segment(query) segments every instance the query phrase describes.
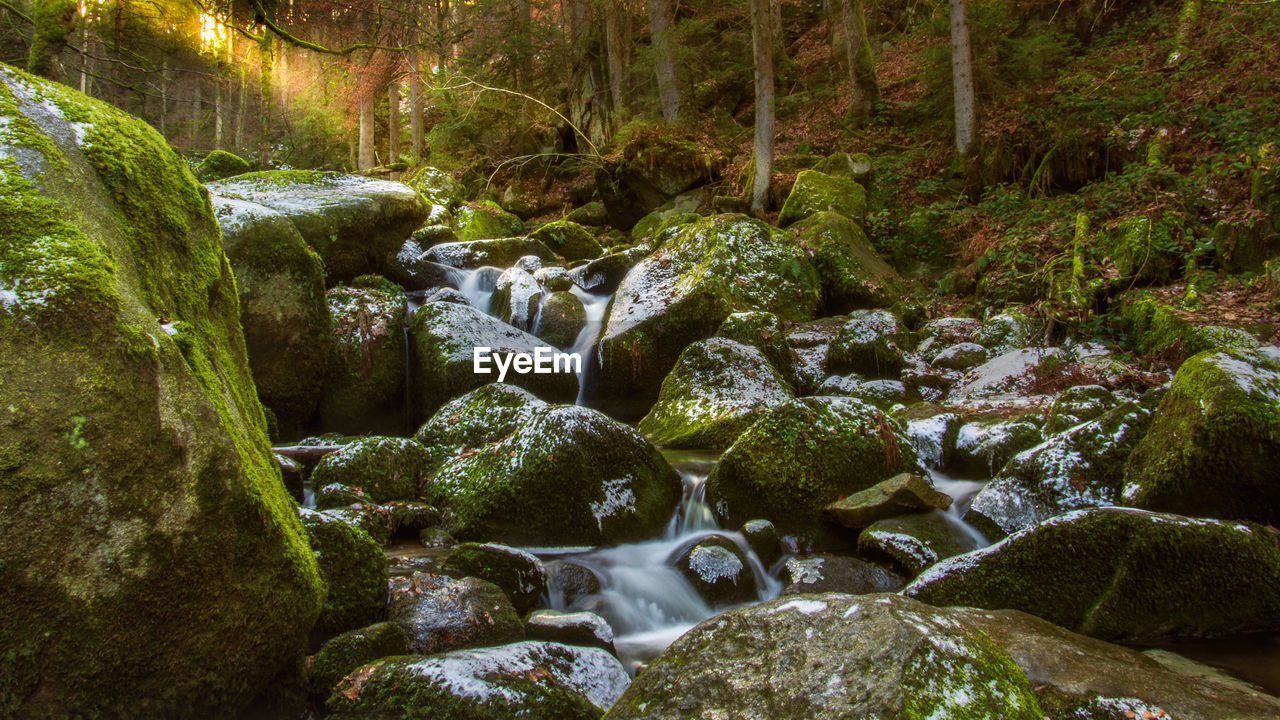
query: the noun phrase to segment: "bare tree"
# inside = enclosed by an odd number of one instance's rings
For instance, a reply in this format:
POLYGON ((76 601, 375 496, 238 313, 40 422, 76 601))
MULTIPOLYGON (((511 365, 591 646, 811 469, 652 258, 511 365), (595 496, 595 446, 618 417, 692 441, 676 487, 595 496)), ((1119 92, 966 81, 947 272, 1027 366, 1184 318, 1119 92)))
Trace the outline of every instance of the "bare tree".
POLYGON ((841 11, 845 37, 845 47, 852 85, 849 116, 854 123, 860 126, 869 120, 874 110, 874 105, 879 99, 879 90, 874 67, 874 59, 866 29, 863 0, 840 0, 841 11))
POLYGON ((668 123, 674 123, 680 114, 681 98, 677 80, 671 34, 672 18, 671 0, 647 0, 649 19, 655 58, 655 73, 659 89, 660 101, 664 120, 668 123))
POLYGON ((359 149, 357 170, 362 172, 373 168, 376 163, 374 143, 375 135, 374 100, 372 93, 366 92, 361 97, 359 109, 359 149))
POLYGON ((409 105, 411 136, 411 154, 413 162, 418 162, 422 160, 424 136, 421 79, 420 73, 421 67, 420 53, 417 47, 412 47, 409 52, 408 62, 409 66, 408 82, 409 92, 409 105))
POLYGON ((624 108, 626 89, 626 80, 624 60, 625 45, 623 35, 621 15, 623 11, 619 6, 619 0, 604 0, 606 58, 611 101, 615 116, 624 108))
POLYGON ((775 136, 773 47, 774 37, 770 0, 751 0, 751 22, 755 73, 755 97, 754 176, 751 195, 751 210, 753 214, 762 215, 770 184, 775 136))
POLYGON ((977 109, 972 66, 972 56, 967 18, 966 0, 950 0, 950 14, 954 103, 957 153, 963 158, 969 157, 975 148, 975 134, 977 109))
POLYGON ((32 73, 57 81, 62 81, 61 53, 68 46, 68 38, 72 33, 79 6, 77 0, 35 0, 32 14, 33 32, 28 57, 28 70, 32 73))
POLYGON ((392 79, 388 86, 388 164, 394 164, 400 162, 401 98, 400 85, 398 79, 392 79))

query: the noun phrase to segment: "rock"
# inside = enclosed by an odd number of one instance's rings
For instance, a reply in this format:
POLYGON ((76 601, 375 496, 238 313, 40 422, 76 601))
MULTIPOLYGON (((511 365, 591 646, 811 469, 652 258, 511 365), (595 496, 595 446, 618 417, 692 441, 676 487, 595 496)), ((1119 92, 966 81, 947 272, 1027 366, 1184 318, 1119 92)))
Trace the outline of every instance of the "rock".
POLYGON ((1035 369, 1044 362, 1063 362, 1060 348, 1024 348, 1003 353, 985 363, 966 372, 959 385, 952 389, 947 398, 949 403, 961 405, 986 405, 1024 407, 1030 404, 1028 397, 1031 393, 1031 382, 1035 369))
POLYGON ((929 513, 903 515, 876 521, 864 529, 858 537, 858 551, 866 556, 888 560, 911 576, 915 576, 940 560, 972 551, 980 546, 979 539, 958 521, 944 513, 936 510, 929 513))
POLYGON ((861 558, 828 554, 799 555, 787 560, 783 579, 786 583, 782 595, 812 594, 836 592, 858 595, 887 592, 896 592, 905 586, 908 580, 897 572, 882 565, 861 558))
POLYGON ((438 168, 423 165, 406 174, 404 178, 404 182, 418 192, 432 205, 448 209, 456 205, 461 194, 461 189, 458 184, 449 173, 438 168))
POLYGON ((1031 345, 1035 340, 1036 329, 1031 319, 1019 312, 1006 312, 988 318, 982 322, 977 337, 973 340, 998 355, 1031 345))
POLYGON ((399 624, 392 622, 383 622, 346 632, 327 640, 312 659, 309 677, 312 694, 327 698, 336 685, 347 675, 363 666, 385 657, 404 655, 408 653, 408 636, 399 624))
POLYGON ((434 528, 439 525, 442 519, 442 513, 433 506, 423 502, 407 501, 391 501, 379 507, 390 514, 390 530, 393 537, 400 538, 419 538, 424 531, 434 528))
POLYGON ((302 651, 325 595, 316 562, 275 465, 245 352, 234 280, 206 196, 180 156, 147 124, 59 84, 42 81, 0 63, 0 384, 0 583, 1 713, 22 716, 190 717, 212 708, 234 715, 302 651))
POLYGON ((714 535, 697 540, 686 547, 675 552, 669 562, 681 573, 699 595, 712 607, 725 607, 752 601, 759 598, 759 588, 747 555, 735 542, 725 536, 714 535))
POLYGON ((357 287, 339 287, 331 289, 326 295, 332 321, 332 339, 327 372, 318 410, 318 420, 326 430, 352 434, 368 432, 398 434, 404 430, 405 334, 406 298, 399 288, 388 283, 380 289, 357 287))
POLYGON ((503 210, 492 202, 461 204, 453 211, 459 240, 465 242, 517 237, 524 234, 524 224, 518 217, 503 210))
POLYGON ((645 129, 624 141, 617 164, 597 172, 597 185, 613 226, 628 230, 643 215, 662 206, 686 191, 711 181, 718 175, 721 161, 694 138, 672 134, 666 126, 645 129))
POLYGON ((831 344, 827 357, 827 370, 837 373, 854 372, 872 378, 896 378, 899 370, 905 365, 902 351, 898 345, 898 337, 903 330, 897 319, 888 311, 877 310, 873 311, 856 311, 850 314, 831 344))
POLYGON ((1099 249, 1113 262, 1122 280, 1155 283, 1167 282, 1177 275, 1177 270, 1182 261, 1181 238, 1174 236, 1182 231, 1174 225, 1179 224, 1173 217, 1163 215, 1156 218, 1141 215, 1126 218, 1118 222, 1113 231, 1101 233, 1098 238, 1099 249))
POLYGON ((546 563, 545 568, 547 575, 548 595, 553 606, 568 607, 573 606, 579 598, 599 593, 601 589, 600 579, 591 569, 573 562, 556 560, 546 563))
POLYGON ((476 577, 493 583, 504 591, 519 614, 524 615, 534 608, 547 590, 547 575, 538 559, 525 551, 494 544, 464 543, 451 550, 442 567, 444 573, 458 577, 476 577))
POLYGON ((422 298, 421 304, 434 303, 449 303, 461 305, 471 305, 470 300, 458 290, 450 287, 445 287, 437 290, 422 298))
POLYGON ((199 162, 194 171, 197 178, 200 182, 205 183, 219 180, 250 172, 253 168, 246 160, 232 153, 221 150, 215 150, 207 155, 199 162))
POLYGON ((673 367, 685 346, 710 336, 731 313, 749 310, 768 310, 784 321, 805 320, 812 316, 818 300, 818 279, 803 251, 763 223, 741 216, 718 216, 705 219, 684 228, 661 249, 629 271, 613 299, 599 346, 600 371, 592 399, 607 409, 622 416, 642 416, 658 395, 661 379, 673 367))
POLYGON ((782 228, 817 213, 826 211, 849 218, 861 225, 866 214, 866 194, 864 188, 857 181, 847 178, 830 176, 814 170, 804 170, 799 173, 792 188, 781 209, 778 222, 782 228))
POLYGON ((388 279, 410 292, 428 290, 449 286, 456 284, 453 268, 426 260, 427 250, 418 240, 411 238, 404 242, 400 250, 387 260, 385 274, 388 279))
POLYGON ((1119 304, 1118 314, 1129 324, 1128 332, 1137 351, 1144 354, 1170 357, 1176 366, 1183 359, 1208 351, 1245 350, 1260 347, 1257 339, 1243 330, 1218 326, 1197 325, 1183 317, 1178 309, 1146 296, 1140 296, 1119 304))
POLYGON ((903 592, 931 604, 1014 609, 1029 613, 1076 632, 1107 640, 1134 642, 1181 636, 1219 635, 1280 629, 1280 589, 1274 581, 1280 571, 1280 550, 1273 535, 1263 527, 1181 517, 1126 508, 1097 508, 1071 512, 1017 533, 993 546, 937 564, 920 577, 903 592))
POLYGON ((447 531, 461 539, 482 539, 511 544, 540 546, 613 544, 653 537, 666 526, 682 494, 679 478, 656 449, 632 429, 591 410, 576 406, 548 405, 518 390, 483 388, 443 406, 415 435, 442 464, 426 488, 427 500, 453 513, 447 531))
POLYGON ((366 437, 358 440, 327 456, 318 463, 311 476, 313 487, 319 488, 317 502, 318 507, 336 507, 348 505, 352 500, 361 501, 367 499, 378 504, 401 500, 414 500, 420 497, 430 476, 432 457, 422 446, 410 439, 387 437, 366 437), (360 492, 353 496, 348 489, 335 497, 331 485, 347 488, 358 488, 360 492))
POLYGON ((541 226, 529 236, 540 241, 558 255, 569 261, 596 259, 605 253, 593 234, 575 222, 567 220, 558 220, 541 226))
MULTIPOLYGON (((539 338, 505 324, 473 307, 451 303, 430 302, 418 309, 410 322, 410 339, 414 375, 412 383, 414 410, 419 416, 425 417, 449 400, 499 379, 496 363, 490 359, 487 374, 476 374, 475 369, 475 347, 489 347, 492 354, 534 354, 545 344, 539 338)), ((548 400, 570 402, 578 396, 578 378, 573 372, 531 373, 520 374, 509 370, 504 381, 527 389, 548 400)))
POLYGON ((525 622, 526 636, 531 640, 543 640, 578 647, 597 647, 615 655, 613 630, 605 620, 598 615, 588 612, 562 612, 554 610, 545 609, 532 612, 525 622))
POLYGON ((734 718, 740 720, 868 718, 973 718, 1015 720, 1041 720, 1044 716, 1027 679, 1010 656, 982 631, 948 613, 896 595, 859 596, 826 594, 784 598, 718 615, 683 635, 646 668, 605 715, 608 720, 734 718))
POLYGON ((970 342, 966 342, 949 346, 940 351, 930 362, 932 366, 948 370, 965 370, 971 367, 985 363, 988 357, 988 352, 983 346, 970 342))
POLYGON ((747 544, 759 559, 766 570, 772 567, 783 555, 781 540, 775 527, 771 522, 761 519, 754 519, 743 524, 739 532, 743 537, 747 544))
POLYGON ((985 478, 998 474, 1015 455, 1040 443, 1043 439, 1036 416, 1030 413, 1007 420, 998 415, 990 418, 971 421, 960 425, 956 433, 952 452, 948 456, 946 467, 953 474, 963 477, 985 478))
POLYGON ((520 330, 529 332, 533 330, 542 298, 542 291, 540 286, 530 273, 518 267, 512 267, 499 275, 491 300, 490 313, 520 330))
POLYGON ((587 292, 609 294, 614 292, 627 274, 636 264, 649 255, 650 251, 647 247, 641 245, 630 249, 609 254, 569 270, 569 276, 575 285, 587 292))
POLYGON ((603 203, 596 201, 591 201, 575 209, 565 216, 565 220, 586 226, 595 227, 602 227, 608 225, 608 215, 603 203))
POLYGON ((304 501, 305 490, 304 485, 304 468, 301 464, 289 458, 274 453, 274 460, 281 473, 282 480, 290 495, 297 504, 301 505, 304 501))
POLYGON ((915 402, 920 399, 919 393, 908 389, 903 382, 896 380, 864 380, 857 374, 853 375, 828 377, 817 389, 816 394, 821 395, 843 396, 857 399, 887 411, 897 406, 915 402))
POLYGON ((847 528, 858 529, 866 528, 879 520, 907 514, 949 509, 952 503, 951 497, 934 489, 932 485, 919 474, 902 473, 864 490, 852 494, 824 507, 823 512, 825 517, 847 528))
POLYGON ((713 338, 692 344, 682 353, 675 367, 663 382, 657 402, 636 428, 657 445, 675 448, 718 449, 728 447, 747 428, 768 410, 792 398, 790 386, 758 349, 731 340, 713 338))
POLYGON ((715 337, 723 338, 736 341, 745 345, 753 346, 761 352, 784 378, 789 377, 792 373, 792 352, 787 343, 785 328, 776 315, 767 312, 749 311, 729 315, 715 332, 715 337))
POLYGON ((1145 435, 1152 419, 1152 408, 1128 401, 1098 419, 1049 437, 1046 441, 1015 456, 996 477, 975 496, 966 520, 991 537, 1000 537, 1037 524, 1051 517, 1077 509, 1120 504, 1126 459, 1145 435))
POLYGON ((921 327, 921 331, 926 337, 936 339, 942 347, 968 342, 976 342, 983 328, 983 323, 972 318, 954 317, 945 317, 930 320, 921 327))
POLYGON ((558 266, 542 267, 533 272, 533 276, 543 287, 552 292, 570 291, 574 285, 573 281, 566 269, 558 266))
POLYGON ((367 625, 378 618, 385 607, 388 577, 386 560, 381 544, 366 532, 325 514, 299 507, 299 515, 328 590, 327 595, 315 628, 321 632, 336 633, 367 625))
POLYGON ((797 326, 787 334, 787 345, 792 348, 792 385, 800 395, 815 394, 820 385, 829 374, 827 370, 827 359, 831 343, 839 333, 844 324, 844 318, 824 318, 797 326))
POLYGON ((1099 385, 1078 385, 1066 389, 1055 400, 1046 417, 1043 429, 1046 436, 1063 431, 1085 422, 1094 420, 1121 403, 1114 393, 1099 385))
POLYGON ((848 178, 855 180, 865 188, 869 188, 873 170, 872 159, 865 153, 848 153, 839 152, 831 154, 817 163, 812 169, 830 176, 848 178))
POLYGON ((791 400, 770 410, 736 440, 707 478, 707 495, 723 526, 735 526, 750 519, 763 518, 772 521, 781 533, 798 536, 807 544, 841 546, 845 541, 822 525, 821 509, 835 500, 915 466, 914 452, 901 436, 901 426, 870 405, 849 398, 817 397, 791 400))
POLYGON ((686 226, 699 220, 703 217, 695 212, 683 212, 670 207, 663 209, 656 210, 640 219, 631 230, 630 236, 632 240, 647 241, 655 249, 659 248, 686 226))
POLYGON ((486 267, 497 267, 504 268, 512 266, 521 258, 532 255, 551 263, 558 259, 552 251, 540 242, 530 237, 519 236, 506 238, 440 243, 430 248, 423 256, 425 260, 454 268, 471 269, 486 267))
POLYGON ((569 349, 574 345, 579 335, 587 325, 586 311, 582 301, 571 292, 559 291, 546 296, 543 300, 538 317, 537 336, 551 345, 563 349, 569 349))
POLYGON ((1229 519, 1247 519, 1280 526, 1280 491, 1274 459, 1280 456, 1280 348, 1269 346, 1255 350, 1239 350, 1202 353, 1186 361, 1178 370, 1151 423, 1150 430, 1128 459, 1123 495, 1126 504, 1158 510, 1229 519))
POLYGON ((339 683, 327 704, 333 717, 348 720, 373 720, 393 717, 408 720, 487 720, 518 717, 530 720, 598 720, 603 710, 612 704, 630 680, 619 660, 599 648, 576 648, 548 642, 522 642, 501 646, 457 651, 429 657, 396 657, 366 666, 339 683))
POLYGON ((943 467, 946 461, 954 451, 955 439, 960 419, 957 414, 946 412, 939 406, 928 403, 918 403, 895 415, 900 421, 905 419, 907 436, 920 461, 925 467, 936 468, 943 467))
POLYGON ((517 260, 514 267, 532 273, 542 268, 543 260, 536 255, 526 255, 517 260))
POLYGON ((222 246, 235 276, 247 353, 259 397, 275 414, 285 433, 291 433, 303 426, 317 409, 329 356, 330 321, 324 286, 324 267, 319 256, 310 248, 288 218, 261 205, 214 196, 211 203, 222 234, 222 246))
POLYGON ((499 645, 524 639, 522 623, 503 591, 492 583, 473 577, 457 579, 442 575, 427 575, 416 573, 411 577, 391 578, 388 618, 402 627, 408 636, 410 652, 417 654, 432 654, 465 648, 499 645))
POLYGON ((276 170, 245 174, 209 185, 210 194, 263 205, 287 217, 306 241, 321 256, 330 283, 346 281, 361 275, 382 272, 387 258, 397 252, 405 240, 428 216, 429 206, 417 192, 401 183, 337 173, 295 170, 276 170))
POLYGON ((366 533, 381 546, 388 544, 391 538, 391 523, 389 513, 385 512, 379 505, 361 503, 337 508, 328 508, 320 511, 322 514, 366 533))
POLYGON ((792 225, 789 230, 795 234, 796 243, 813 253, 813 262, 821 279, 823 306, 826 313, 845 313, 855 309, 888 306, 901 299, 904 292, 904 284, 897 272, 877 255, 858 222, 833 212, 819 211, 792 225))

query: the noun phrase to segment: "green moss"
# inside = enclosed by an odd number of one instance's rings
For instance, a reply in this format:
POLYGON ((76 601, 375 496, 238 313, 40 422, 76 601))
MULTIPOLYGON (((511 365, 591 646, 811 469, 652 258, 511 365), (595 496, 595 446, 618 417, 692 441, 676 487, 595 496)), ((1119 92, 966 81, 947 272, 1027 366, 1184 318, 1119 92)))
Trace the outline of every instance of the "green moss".
POLYGON ((785 328, 777 316, 769 312, 749 311, 729 315, 717 330, 715 336, 737 341, 757 348, 768 358, 774 369, 785 376, 790 376, 792 369, 791 350, 786 339, 785 328))
POLYGON ((312 483, 319 488, 334 483, 360 489, 375 502, 382 503, 397 500, 415 500, 421 496, 430 473, 431 456, 423 446, 409 439, 382 437, 367 437, 358 440, 333 453, 326 455, 312 472, 312 483))
POLYGON ((407 635, 399 624, 392 622, 383 622, 343 633, 326 641, 314 657, 311 664, 310 681, 312 693, 321 697, 327 697, 342 678, 361 667, 387 657, 404 655, 409 652, 407 635))
POLYGON ((539 313, 537 332, 539 336, 549 344, 559 348, 568 348, 572 346, 587 323, 586 310, 581 300, 570 291, 561 291, 550 294, 543 299, 539 313))
POLYGON ((862 185, 852 179, 831 176, 812 170, 800 172, 779 214, 779 225, 785 227, 818 212, 829 211, 861 223, 866 215, 866 192, 862 185))
POLYGON ((1242 330, 1217 326, 1196 325, 1184 318, 1175 308, 1145 295, 1139 295, 1122 304, 1119 313, 1135 349, 1141 353, 1168 356, 1177 363, 1183 358, 1190 357, 1205 351, 1256 348, 1259 344, 1256 338, 1242 330))
POLYGON ((508 213, 492 202, 461 204, 454 213, 458 239, 463 242, 514 237, 522 235, 524 231, 523 222, 516 216, 508 213))
POLYGON ((462 543, 451 551, 442 565, 443 572, 456 578, 473 577, 489 581, 503 590, 518 613, 522 616, 537 606, 540 598, 546 591, 547 579, 545 571, 535 557, 524 552, 503 546, 473 543, 462 543))
POLYGON ((321 613, 316 624, 316 629, 325 632, 339 632, 364 625, 377 618, 385 604, 388 577, 387 562, 380 543, 363 530, 319 512, 305 511, 301 517, 328 591, 321 613))
POLYGON ((327 293, 332 327, 332 336, 323 391, 318 408, 320 421, 326 430, 348 433, 376 432, 399 433, 404 431, 406 352, 406 302, 404 293, 398 286, 388 283, 379 289, 338 286, 327 293))
POLYGON ((1042 720, 1044 716, 1028 679, 1007 651, 981 630, 966 628, 963 639, 950 641, 960 645, 963 655, 955 658, 953 650, 945 654, 928 645, 916 651, 902 671, 903 720, 926 720, 943 717, 953 720, 1042 720))
POLYGON ((594 235, 578 224, 568 220, 558 220, 543 225, 531 233, 531 237, 542 242, 558 255, 570 261, 596 258, 605 253, 594 235))
POLYGON ((1167 281, 1176 275, 1181 251, 1179 239, 1174 233, 1179 229, 1171 218, 1163 215, 1154 219, 1147 216, 1136 216, 1122 220, 1110 234, 1102 238, 1102 246, 1123 278, 1151 281, 1167 281))
POLYGON ((794 233, 797 244, 809 251, 822 281, 823 306, 827 313, 844 313, 854 309, 887 306, 902 299, 905 289, 902 280, 895 271, 876 254, 860 225, 852 219, 833 212, 819 211, 792 225, 789 229, 794 233))
POLYGON ((215 150, 207 155, 196 167, 195 173, 200 182, 211 182, 250 172, 252 168, 246 160, 232 153, 221 150, 215 150))

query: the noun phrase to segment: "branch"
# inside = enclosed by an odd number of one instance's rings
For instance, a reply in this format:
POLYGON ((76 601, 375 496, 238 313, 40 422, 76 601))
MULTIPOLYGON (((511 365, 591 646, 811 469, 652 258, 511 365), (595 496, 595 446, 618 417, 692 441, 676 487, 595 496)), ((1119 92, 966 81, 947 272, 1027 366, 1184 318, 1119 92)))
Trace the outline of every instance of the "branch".
POLYGON ((437 90, 448 91, 460 89, 470 86, 474 86, 484 90, 509 94, 531 100, 554 114, 572 128, 590 147, 592 156, 600 156, 599 150, 586 134, 561 113, 537 98, 521 92, 507 89, 487 86, 468 78, 463 78, 467 80, 461 84, 436 88, 437 90))
POLYGON ((34 24, 33 19, 18 8, 11 4, 5 0, 0 0, 0 8, 7 10, 11 13, 30 24, 34 24))

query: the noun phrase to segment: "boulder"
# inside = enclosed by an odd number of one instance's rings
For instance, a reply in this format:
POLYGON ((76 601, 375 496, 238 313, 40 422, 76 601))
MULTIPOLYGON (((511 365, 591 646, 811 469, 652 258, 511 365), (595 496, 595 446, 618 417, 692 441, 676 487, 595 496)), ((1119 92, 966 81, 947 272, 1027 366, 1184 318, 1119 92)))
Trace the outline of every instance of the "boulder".
POLYGON ((712 607, 725 607, 755 600, 759 598, 759 589, 754 572, 746 553, 733 540, 721 535, 712 535, 698 540, 675 552, 670 562, 684 577, 701 597, 712 607))
POLYGON ((603 710, 612 704, 630 681, 621 663, 605 650, 531 641, 501 646, 457 651, 428 657, 394 657, 368 665, 344 679, 336 688, 326 704, 334 717, 342 720, 378 720, 392 717, 407 720, 496 720, 500 718, 520 718, 530 720, 598 720, 603 710))
POLYGON ((792 385, 800 395, 815 394, 819 387, 828 376, 827 362, 831 343, 839 333, 844 324, 844 319, 839 317, 824 318, 797 326, 786 335, 787 343, 792 350, 792 385))
POLYGON ((450 287, 456 284, 456 271, 452 268, 426 259, 427 250, 420 240, 410 238, 405 241, 399 251, 389 257, 385 269, 385 277, 410 292, 432 290, 443 287, 450 287))
POLYGON ((1041 443, 1043 439, 1038 416, 1029 413, 1008 419, 1000 415, 972 420, 960 425, 956 432, 951 451, 947 456, 946 469, 959 476, 981 478, 991 477, 999 473, 1014 456, 1041 443))
POLYGON ((756 555, 766 570, 772 567, 783 555, 782 543, 776 528, 771 522, 761 519, 754 519, 743 524, 739 531, 747 544, 756 555))
POLYGON ((582 597, 599 593, 601 589, 600 579, 593 570, 572 561, 556 560, 544 564, 547 575, 547 587, 551 605, 557 607, 571 607, 582 597))
POLYGON ((398 500, 413 500, 421 496, 433 468, 431 455, 422 446, 410 439, 390 437, 365 437, 348 444, 341 449, 325 456, 311 473, 312 486, 317 488, 317 506, 322 508, 347 506, 354 502, 385 503, 398 500))
POLYGON ((568 261, 588 260, 600 257, 605 252, 593 234, 577 223, 569 220, 558 220, 542 225, 529 236, 541 242, 558 255, 568 261))
POLYGON ((252 167, 247 161, 233 153, 221 150, 215 150, 204 157, 196 166, 194 172, 198 180, 203 183, 225 179, 251 171, 252 167))
POLYGON ((382 272, 387 259, 398 251, 406 238, 428 218, 429 206, 417 192, 401 183, 330 172, 291 170, 275 170, 245 174, 209 185, 210 194, 264 205, 286 216, 323 260, 329 283, 347 281, 360 275, 382 272))
POLYGON ((524 639, 523 625, 503 591, 494 584, 472 577, 456 579, 447 576, 416 573, 409 577, 391 578, 388 618, 402 627, 408 636, 410 653, 432 654, 470 647, 481 647, 515 642, 524 639))
POLYGON ((609 720, 700 720, 708 718, 734 718, 740 720, 871 718, 975 718, 985 720, 1041 720, 1044 716, 1026 677, 1008 654, 984 632, 946 612, 900 596, 824 594, 782 598, 719 615, 690 630, 647 666, 605 716, 609 720))
POLYGON ((594 411, 577 406, 549 405, 519 391, 495 387, 478 390, 442 407, 415 435, 441 463, 425 490, 428 501, 452 513, 446 528, 455 537, 533 546, 610 544, 652 538, 666 526, 682 494, 680 479, 655 448, 633 430, 594 411))
POLYGON ((871 157, 864 153, 851 153, 838 152, 830 155, 818 162, 812 169, 831 176, 849 178, 854 180, 869 189, 873 173, 873 163, 871 157))
POLYGON ((456 181, 446 171, 433 167, 424 165, 416 168, 404 176, 404 182, 424 197, 430 204, 447 210, 456 205, 461 194, 461 189, 456 181))
POLYGON ((969 552, 981 546, 979 538, 957 520, 940 511, 896 516, 876 521, 859 533, 857 546, 859 553, 874 558, 885 560, 900 568, 909 576, 915 576, 940 560, 969 552))
POLYGON ((782 595, 814 594, 835 592, 859 595, 875 593, 896 592, 907 584, 908 579, 896 571, 883 565, 860 558, 833 554, 810 554, 794 556, 786 561, 783 578, 785 584, 782 595))
POLYGON ((845 217, 862 224, 867 208, 865 188, 851 178, 831 176, 814 170, 803 170, 797 176, 795 182, 780 211, 778 222, 782 228, 821 212, 829 212, 845 217))
POLYGON ((915 454, 902 436, 901 427, 874 407, 850 398, 815 397, 791 400, 768 411, 733 443, 707 478, 707 495, 723 526, 734 527, 750 519, 763 518, 772 521, 782 534, 799 536, 804 544, 843 545, 846 541, 825 527, 821 519, 822 508, 834 501, 915 466, 915 454))
POLYGON ((682 353, 675 367, 663 381, 657 402, 636 428, 657 445, 676 448, 717 449, 728 447, 747 428, 770 408, 793 398, 789 385, 757 348, 721 338, 713 338, 692 344, 682 353))
POLYGON ((761 352, 784 378, 789 378, 793 371, 792 352, 787 342, 785 327, 774 313, 755 311, 748 312, 734 313, 727 317, 715 333, 715 337, 723 338, 754 347, 761 352))
POLYGON ((545 609, 535 611, 529 615, 525 622, 526 636, 531 640, 542 640, 580 647, 596 647, 615 654, 613 629, 601 616, 588 612, 562 612, 554 610, 545 609))
POLYGON ((244 201, 214 197, 213 209, 222 233, 222 246, 235 276, 246 347, 257 392, 264 405, 272 409, 283 432, 289 435, 302 427, 317 409, 329 356, 330 320, 324 285, 324 266, 319 256, 309 247, 288 217, 266 207, 244 201))
POLYGON ((1259 526, 1194 519, 1127 508, 1099 508, 1069 512, 1017 533, 992 546, 936 564, 903 591, 930 604, 1021 610, 1082 634, 1114 641, 1150 641, 1168 637, 1218 635, 1280 629, 1280 587, 1274 581, 1280 571, 1280 550, 1272 533, 1259 526))
POLYGON ((903 406, 920 400, 920 393, 898 380, 865 380, 859 375, 854 374, 842 376, 832 376, 823 381, 814 394, 851 397, 872 405, 887 412, 897 406, 903 406))
POLYGON ((233 276, 206 195, 180 156, 147 124, 70 89, 0 65, 0 432, 0 587, 0 716, 193 717, 237 713, 301 652, 323 601, 323 580, 273 458, 246 354, 233 276))
POLYGON ((572 210, 564 219, 584 226, 601 227, 608 225, 608 214, 602 202, 592 201, 572 210))
POLYGON ((926 513, 936 509, 945 510, 951 506, 953 498, 934 489, 932 485, 919 474, 902 473, 861 491, 852 494, 824 507, 823 512, 825 517, 847 528, 858 529, 866 528, 879 520, 912 513, 926 513))
POLYGON ((347 675, 363 666, 385 657, 408 654, 408 636, 399 624, 392 622, 383 622, 343 633, 326 641, 310 661, 309 682, 312 694, 326 699, 337 684, 347 675))
POLYGON ((976 337, 973 341, 991 350, 993 354, 1001 354, 1030 345, 1036 340, 1036 327, 1032 320, 1020 312, 1012 311, 995 315, 982 321, 976 337))
POLYGON ((1274 459, 1280 456, 1280 348, 1269 346, 1260 349, 1206 352, 1189 359, 1179 368, 1151 423, 1150 430, 1134 450, 1125 469, 1124 503, 1149 509, 1228 519, 1247 519, 1280 526, 1280 488, 1274 459))
POLYGON ((552 292, 570 291, 575 286, 568 270, 559 266, 550 266, 537 269, 533 273, 534 278, 545 288, 552 292))
POLYGON ((557 261, 555 254, 539 241, 523 236, 517 237, 459 242, 449 242, 438 244, 427 250, 423 258, 428 261, 453 268, 470 269, 486 267, 510 267, 523 257, 534 256, 546 261, 557 261))
POLYGON ((527 332, 534 330, 534 323, 537 317, 543 295, 540 285, 529 272, 518 267, 513 267, 503 272, 498 278, 492 295, 489 313, 520 330, 527 332))
POLYGON ((794 234, 796 243, 812 253, 812 259, 821 280, 823 308, 827 314, 846 313, 855 309, 889 306, 902 298, 905 287, 901 278, 896 271, 878 256, 858 222, 835 212, 819 211, 792 225, 788 230, 794 234))
POLYGON ((1046 436, 1067 430, 1082 423, 1094 420, 1121 403, 1115 393, 1099 385, 1077 385, 1066 389, 1055 399, 1046 416, 1043 431, 1046 436))
POLYGON ((899 343, 903 329, 898 320, 892 313, 882 310, 864 310, 851 313, 831 344, 827 357, 827 370, 837 373, 854 372, 872 378, 896 379, 905 362, 899 343))
POLYGON ((985 363, 988 358, 988 350, 977 343, 964 342, 946 347, 931 359, 930 364, 935 367, 947 370, 963 371, 971 367, 985 363))
POLYGON ((571 292, 559 291, 544 296, 538 317, 537 336, 551 345, 563 349, 568 349, 572 347, 587 324, 586 311, 582 301, 571 292))
POLYGON ((380 543, 364 531, 326 514, 300 507, 299 513, 328 591, 323 607, 315 628, 321 632, 336 633, 367 625, 378 618, 385 607, 388 581, 387 562, 380 543))
POLYGON ((534 608, 547 590, 547 576, 540 561, 530 553, 514 548, 493 544, 463 543, 454 548, 446 558, 442 566, 443 572, 456 577, 476 577, 493 583, 504 591, 519 614, 524 615, 534 608))
POLYGON ((372 432, 398 434, 404 430, 405 392, 405 328, 406 299, 402 290, 388 282, 377 288, 341 286, 331 289, 327 294, 332 325, 328 367, 318 410, 318 421, 326 431, 353 434, 372 432))
POLYGON ((460 204, 453 212, 459 240, 465 242, 480 240, 488 240, 517 237, 524 234, 524 223, 516 216, 503 210, 493 202, 460 204))
POLYGON ((819 296, 818 278, 803 250, 761 221, 730 215, 706 218, 683 228, 657 252, 640 262, 626 276, 613 299, 599 346, 600 372, 590 400, 618 415, 641 417, 657 397, 662 380, 687 345, 710 336, 731 313, 749 310, 768 310, 784 321, 807 320, 813 315, 819 296))
POLYGON ((612 294, 633 267, 650 254, 651 250, 642 244, 633 248, 609 254, 569 270, 569 276, 573 283, 583 290, 594 293, 612 294))

